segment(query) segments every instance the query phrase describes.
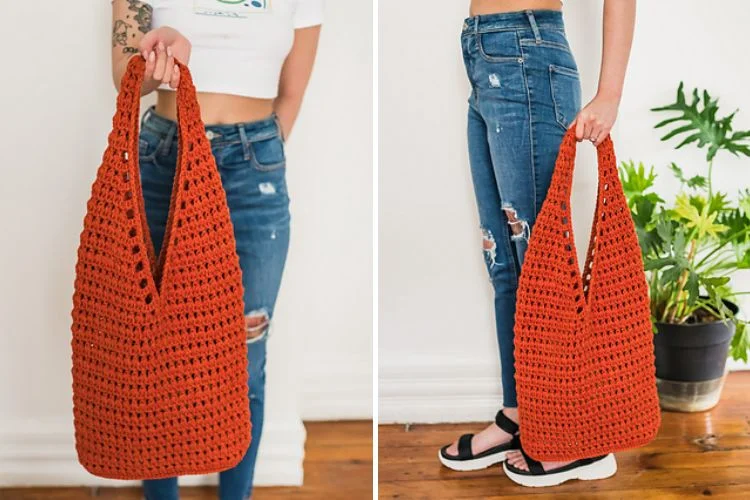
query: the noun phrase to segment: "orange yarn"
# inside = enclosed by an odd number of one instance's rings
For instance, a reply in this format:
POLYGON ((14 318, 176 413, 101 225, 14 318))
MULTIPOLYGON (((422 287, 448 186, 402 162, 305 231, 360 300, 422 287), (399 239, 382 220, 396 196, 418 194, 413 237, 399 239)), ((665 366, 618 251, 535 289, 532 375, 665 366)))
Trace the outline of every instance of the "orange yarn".
POLYGON ((181 77, 177 97, 179 129, 179 155, 163 248, 157 260, 146 221, 139 174, 138 153, 139 100, 145 62, 138 56, 131 58, 123 78, 109 143, 92 189, 78 251, 72 328, 74 416, 78 457, 83 466, 97 476, 120 479, 147 479, 214 472, 231 468, 241 460, 249 445, 250 431, 243 296, 240 268, 226 198, 205 132, 189 70, 180 63, 181 77))
POLYGON ((645 444, 655 437, 660 421, 655 375, 653 340, 647 285, 637 238, 618 175, 612 140, 608 137, 598 148, 598 196, 584 273, 580 274, 572 231, 570 197, 576 149, 575 133, 570 129, 563 139, 549 191, 534 227, 523 265, 518 289, 515 322, 515 362, 522 446, 536 460, 562 461, 593 457, 645 444))

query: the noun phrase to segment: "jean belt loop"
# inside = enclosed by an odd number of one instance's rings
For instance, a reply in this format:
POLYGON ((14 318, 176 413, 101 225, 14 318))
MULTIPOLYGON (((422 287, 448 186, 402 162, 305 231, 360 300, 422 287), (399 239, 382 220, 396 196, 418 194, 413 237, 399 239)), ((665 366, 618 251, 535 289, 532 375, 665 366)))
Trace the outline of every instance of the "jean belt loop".
POLYGON ((172 122, 161 144, 161 148, 160 155, 167 155, 169 152, 176 133, 178 129, 178 125, 176 122, 172 122))
POLYGON ((141 127, 147 122, 153 112, 153 110, 154 106, 149 106, 146 110, 141 120, 141 127))
POLYGON ((476 15, 478 16, 474 16, 473 21, 474 27, 473 25, 473 30, 475 34, 478 34, 479 32, 479 22, 480 16, 476 15))
POLYGON ((526 10, 526 14, 531 28, 533 32, 535 38, 535 42, 539 45, 542 41, 541 35, 532 10, 526 10))
POLYGON ((243 152, 244 160, 248 161, 251 159, 251 155, 250 142, 248 141, 245 129, 244 124, 240 123, 237 124, 238 132, 239 133, 243 148, 243 152))

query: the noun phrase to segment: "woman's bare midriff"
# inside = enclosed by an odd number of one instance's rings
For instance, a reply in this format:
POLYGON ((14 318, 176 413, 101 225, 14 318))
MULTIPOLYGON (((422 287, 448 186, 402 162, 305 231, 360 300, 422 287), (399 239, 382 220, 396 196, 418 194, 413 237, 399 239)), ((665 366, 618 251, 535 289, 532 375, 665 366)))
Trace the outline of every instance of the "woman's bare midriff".
POLYGON ((470 13, 471 16, 527 10, 562 10, 562 3, 560 0, 471 0, 470 13))
MULTIPOLYGON (((260 99, 233 95, 212 93, 203 93, 199 92, 197 96, 201 112, 201 117, 205 125, 233 124, 259 120, 267 118, 273 114, 273 99, 260 99)), ((155 111, 159 115, 176 121, 176 91, 159 90, 155 111)))

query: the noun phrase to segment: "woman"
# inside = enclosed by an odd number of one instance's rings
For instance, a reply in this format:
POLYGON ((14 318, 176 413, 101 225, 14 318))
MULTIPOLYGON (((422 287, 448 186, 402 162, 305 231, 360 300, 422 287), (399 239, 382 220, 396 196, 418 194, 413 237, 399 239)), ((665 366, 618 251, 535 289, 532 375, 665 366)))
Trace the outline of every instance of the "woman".
POLYGON ((519 274, 530 234, 549 187, 560 143, 568 127, 574 127, 578 141, 587 140, 598 146, 609 134, 617 115, 632 39, 635 15, 635 0, 604 0, 604 40, 598 91, 590 103, 580 110, 581 91, 577 66, 566 39, 560 0, 471 0, 471 16, 464 22, 461 40, 465 65, 472 87, 468 115, 468 138, 470 163, 482 230, 484 255, 495 293, 496 328, 502 368, 503 405, 494 422, 476 435, 467 434, 440 450, 439 457, 443 464, 455 470, 476 470, 507 460, 512 479, 522 476, 526 484, 533 484, 537 476, 545 476, 544 482, 596 475, 596 463, 591 461, 530 463, 520 452, 517 405, 514 375, 513 332, 516 294, 519 274))
MULTIPOLYGON (((289 243, 289 202, 285 179, 284 141, 293 128, 313 66, 322 18, 322 0, 257 0, 242 2, 219 0, 113 0, 112 74, 117 88, 131 56, 145 58, 146 66, 142 95, 157 91, 157 105, 145 112, 139 139, 140 170, 147 218, 157 256, 163 241, 177 159, 176 89, 181 75, 175 60, 188 64, 196 87, 201 114, 226 194, 235 233, 245 295, 245 304, 252 442, 240 464, 220 474, 219 497, 224 500, 241 500, 251 496, 254 469, 263 425, 266 343, 289 243)), ((169 500, 178 498, 177 478, 143 481, 146 500, 169 500)))

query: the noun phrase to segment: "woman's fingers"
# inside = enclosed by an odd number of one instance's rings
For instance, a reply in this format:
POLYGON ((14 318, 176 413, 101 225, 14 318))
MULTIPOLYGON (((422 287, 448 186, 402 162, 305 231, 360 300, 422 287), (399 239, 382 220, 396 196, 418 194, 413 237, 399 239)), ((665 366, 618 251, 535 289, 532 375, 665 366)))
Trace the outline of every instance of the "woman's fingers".
POLYGON ((164 73, 161 80, 163 84, 168 84, 172 81, 173 73, 175 67, 174 60, 171 47, 168 46, 166 49, 167 59, 166 61, 164 73))
POLYGON ((178 88, 180 75, 179 68, 176 64, 174 68, 172 75, 172 79, 170 80, 169 84, 172 89, 176 89, 178 88))
POLYGON ((164 76, 166 68, 167 62, 168 57, 163 43, 159 42, 157 45, 156 56, 156 64, 155 69, 153 75, 153 80, 162 80, 164 76))
POLYGON ((153 52, 156 48, 157 43, 159 39, 159 30, 151 30, 144 35, 141 40, 139 44, 139 49, 142 53, 146 53, 153 52))
POLYGON ((582 141, 584 137, 585 119, 579 115, 579 116, 576 120, 575 125, 576 123, 576 131, 575 133, 577 141, 582 141))
POLYGON ((155 68, 156 60, 155 52, 151 51, 144 55, 144 59, 146 60, 144 76, 145 81, 148 81, 152 79, 155 68))
POLYGON ((591 121, 590 117, 586 117, 585 121, 584 119, 584 124, 582 136, 580 140, 589 140, 593 131, 593 125, 591 121))
POLYGON ((609 134, 611 130, 611 127, 601 126, 597 133, 595 143, 594 141, 595 146, 599 146, 606 138, 609 134))

